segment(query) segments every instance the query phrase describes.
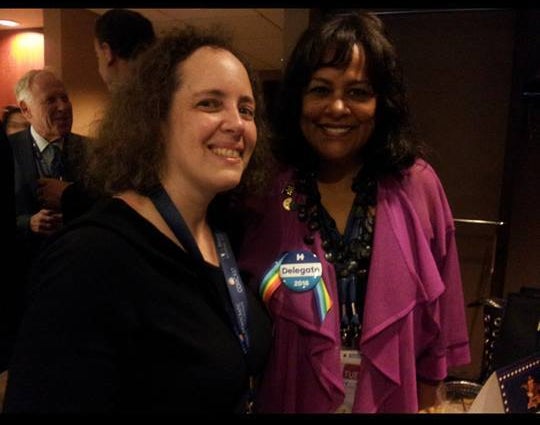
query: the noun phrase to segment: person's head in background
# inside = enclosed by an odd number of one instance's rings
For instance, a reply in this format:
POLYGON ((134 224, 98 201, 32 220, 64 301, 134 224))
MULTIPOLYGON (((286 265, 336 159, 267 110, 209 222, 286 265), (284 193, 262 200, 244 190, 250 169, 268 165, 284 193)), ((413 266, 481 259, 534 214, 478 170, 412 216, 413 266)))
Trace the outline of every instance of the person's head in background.
POLYGON ((1 120, 1 127, 3 132, 8 136, 15 133, 22 131, 28 128, 30 124, 23 114, 21 110, 18 106, 9 105, 4 108, 4 111, 1 120))
POLYGON ((110 91, 119 83, 123 82, 131 73, 133 62, 138 56, 143 51, 154 42, 156 38, 152 23, 142 15, 134 11, 126 9, 111 9, 102 15, 96 20, 94 30, 94 46, 98 63, 98 72, 110 91))
POLYGON ((20 78, 15 87, 15 93, 18 104, 24 116, 39 135, 49 141, 68 135, 71 131, 73 119, 72 105, 63 83, 52 71, 43 69, 29 71, 20 78))
POLYGON ((189 27, 170 32, 143 53, 134 68, 132 77, 114 91, 90 151, 90 165, 91 183, 101 192, 112 194, 130 190, 143 194, 148 193, 168 175, 182 176, 189 185, 197 180, 201 191, 214 190, 215 194, 231 189, 239 183, 236 179, 247 168, 254 186, 258 177, 255 171, 261 163, 267 126, 264 118, 262 92, 257 76, 247 61, 232 48, 227 37, 216 31, 204 32, 189 27), (234 159, 228 159, 229 167, 223 167, 221 162, 232 153, 238 156, 234 159), (220 172, 219 168, 230 170, 234 168, 234 173, 220 172), (258 148, 253 152, 254 137, 258 148))

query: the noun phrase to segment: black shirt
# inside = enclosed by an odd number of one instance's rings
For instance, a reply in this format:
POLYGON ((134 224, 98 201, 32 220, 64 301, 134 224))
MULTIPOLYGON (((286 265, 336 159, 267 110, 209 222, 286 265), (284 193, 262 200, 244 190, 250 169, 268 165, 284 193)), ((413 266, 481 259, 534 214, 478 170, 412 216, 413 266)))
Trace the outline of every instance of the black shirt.
POLYGON ((51 242, 37 261, 34 271, 32 299, 23 323, 11 366, 4 412, 80 412, 211 413, 236 411, 247 387, 248 366, 257 373, 262 370, 269 350, 271 328, 269 318, 257 297, 249 291, 249 328, 252 349, 246 359, 234 333, 225 306, 229 301, 223 276, 219 268, 207 264, 207 270, 200 269, 191 257, 122 201, 114 199, 100 202, 91 213, 80 218, 64 229, 51 242))
POLYGON ((2 270, 3 277, 0 283, 0 373, 6 369, 23 307, 24 295, 24 280, 18 262, 19 256, 23 254, 16 238, 16 223, 14 177, 14 159, 10 143, 2 128, 0 128, 0 177, 3 217, 0 221, 0 234, 3 247, 0 257, 0 270, 2 270))

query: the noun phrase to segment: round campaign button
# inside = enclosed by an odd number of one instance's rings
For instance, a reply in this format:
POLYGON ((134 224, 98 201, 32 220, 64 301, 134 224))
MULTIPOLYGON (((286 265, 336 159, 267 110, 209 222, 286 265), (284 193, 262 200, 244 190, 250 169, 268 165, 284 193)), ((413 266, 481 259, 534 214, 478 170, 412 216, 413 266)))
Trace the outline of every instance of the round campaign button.
POLYGON ((279 275, 284 285, 291 290, 298 292, 302 292, 310 290, 314 288, 320 280, 322 275, 322 265, 315 254, 309 251, 302 250, 289 252, 283 259, 279 268, 279 275))

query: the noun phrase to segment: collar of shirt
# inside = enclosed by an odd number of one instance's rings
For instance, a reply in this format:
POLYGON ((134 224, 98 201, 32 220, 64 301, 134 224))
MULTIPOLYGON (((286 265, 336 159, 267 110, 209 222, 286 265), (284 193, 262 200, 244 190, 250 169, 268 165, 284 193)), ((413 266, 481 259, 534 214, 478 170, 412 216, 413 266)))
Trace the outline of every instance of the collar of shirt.
MULTIPOLYGON (((40 152, 43 152, 44 150, 51 142, 46 139, 37 133, 37 132, 32 125, 30 129, 31 134, 35 141, 38 148, 40 152)), ((55 143, 59 146, 62 151, 63 147, 63 140, 61 137, 58 142, 53 142, 55 143)))

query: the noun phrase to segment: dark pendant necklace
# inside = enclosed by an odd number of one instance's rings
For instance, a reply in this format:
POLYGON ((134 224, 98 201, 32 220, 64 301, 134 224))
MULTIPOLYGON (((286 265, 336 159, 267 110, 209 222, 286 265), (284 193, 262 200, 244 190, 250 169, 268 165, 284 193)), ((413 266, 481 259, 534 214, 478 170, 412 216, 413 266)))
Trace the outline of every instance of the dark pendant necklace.
POLYGON ((352 188, 356 195, 347 222, 345 233, 341 236, 334 220, 322 205, 314 173, 297 171, 294 185, 288 185, 283 192, 284 198, 283 207, 288 210, 297 210, 298 219, 307 225, 308 233, 304 238, 304 242, 309 245, 313 244, 315 232, 319 231, 325 253, 325 259, 334 265, 338 286, 341 323, 341 341, 343 346, 349 348, 356 348, 361 334, 365 295, 371 254, 374 228, 377 186, 376 181, 360 171, 353 181, 352 188))

